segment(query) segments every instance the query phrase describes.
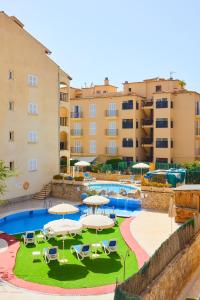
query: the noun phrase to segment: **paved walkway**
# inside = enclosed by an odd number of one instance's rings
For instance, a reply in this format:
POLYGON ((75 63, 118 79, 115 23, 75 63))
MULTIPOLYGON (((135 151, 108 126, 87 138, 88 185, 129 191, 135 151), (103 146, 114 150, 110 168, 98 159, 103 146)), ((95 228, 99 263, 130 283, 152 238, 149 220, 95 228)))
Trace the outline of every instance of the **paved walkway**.
MULTIPOLYGON (((168 214, 164 213, 147 211, 142 211, 131 223, 131 233, 134 238, 142 248, 146 251, 149 256, 153 255, 155 251, 161 244, 164 241, 170 236, 171 232, 171 218, 169 218, 168 214)), ((172 233, 180 226, 176 224, 172 218, 172 233)))

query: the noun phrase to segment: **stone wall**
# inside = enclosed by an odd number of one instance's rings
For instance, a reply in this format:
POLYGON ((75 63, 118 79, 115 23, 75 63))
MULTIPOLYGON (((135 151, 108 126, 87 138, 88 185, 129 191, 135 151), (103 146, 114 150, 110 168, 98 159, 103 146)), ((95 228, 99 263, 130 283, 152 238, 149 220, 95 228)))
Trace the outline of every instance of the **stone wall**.
MULTIPOLYGON (((115 174, 109 173, 92 173, 90 172, 91 175, 98 180, 102 180, 115 181, 119 181, 119 179, 130 179, 130 176, 132 175, 128 175, 113 173, 115 174)), ((140 176, 135 176, 135 180, 141 179, 140 178, 140 176)))
POLYGON ((149 190, 145 189, 145 191, 142 187, 142 191, 141 204, 142 208, 147 209, 152 209, 154 210, 167 212, 169 208, 169 203, 170 199, 173 195, 173 190, 168 190, 160 188, 160 191, 158 188, 154 190, 154 189, 149 190))
POLYGON ((86 188, 87 187, 80 183, 81 184, 75 183, 77 184, 71 184, 60 182, 54 182, 53 181, 52 186, 51 196, 58 198, 60 198, 76 202, 80 202, 81 201, 80 196, 86 189, 86 188))
POLYGON ((176 256, 160 275, 145 292, 141 295, 143 300, 162 300, 166 299, 175 300, 189 279, 191 275, 195 272, 199 265, 200 261, 200 234, 198 234, 191 244, 176 256))

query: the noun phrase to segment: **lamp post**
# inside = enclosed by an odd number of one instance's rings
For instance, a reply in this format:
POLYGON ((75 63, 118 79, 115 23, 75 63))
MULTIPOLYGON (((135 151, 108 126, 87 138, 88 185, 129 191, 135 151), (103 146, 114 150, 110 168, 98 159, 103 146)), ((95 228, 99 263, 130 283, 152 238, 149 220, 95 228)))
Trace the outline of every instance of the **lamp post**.
POLYGON ((125 281, 126 273, 126 261, 128 256, 130 255, 129 250, 130 249, 127 249, 124 255, 120 255, 123 262, 123 281, 125 281))

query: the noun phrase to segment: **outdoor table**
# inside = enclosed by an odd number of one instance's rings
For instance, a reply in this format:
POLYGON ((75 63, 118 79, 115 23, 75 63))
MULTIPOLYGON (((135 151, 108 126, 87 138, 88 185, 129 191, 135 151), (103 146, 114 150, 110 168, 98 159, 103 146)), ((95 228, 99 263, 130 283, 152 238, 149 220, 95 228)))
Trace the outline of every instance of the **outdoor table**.
POLYGON ((94 253, 92 254, 92 258, 96 258, 100 256, 99 255, 97 252, 98 248, 101 248, 102 245, 99 243, 95 243, 91 245, 92 247, 93 249, 94 247, 94 253))
POLYGON ((35 260, 41 258, 41 252, 39 251, 34 251, 32 252, 33 260, 35 260))

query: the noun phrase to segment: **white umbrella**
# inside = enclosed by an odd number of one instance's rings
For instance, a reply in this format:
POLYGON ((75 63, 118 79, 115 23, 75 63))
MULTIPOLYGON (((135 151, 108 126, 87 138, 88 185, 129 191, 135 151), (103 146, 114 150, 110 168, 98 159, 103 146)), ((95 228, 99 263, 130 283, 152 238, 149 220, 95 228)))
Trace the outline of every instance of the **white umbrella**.
POLYGON ((48 209, 48 212, 51 214, 56 214, 63 215, 63 219, 65 214, 71 214, 76 213, 80 210, 78 208, 70 204, 62 203, 63 204, 59 204, 52 207, 48 209))
MULTIPOLYGON (((90 196, 84 199, 83 202, 85 204, 91 206, 95 206, 95 207, 106 204, 110 201, 108 198, 102 196, 96 195, 92 196, 90 196)), ((93 209, 93 213, 94 211, 96 209, 93 209)))
POLYGON ((80 161, 74 164, 74 165, 79 167, 83 167, 90 166, 90 163, 85 161, 80 161))
POLYGON ((114 221, 107 216, 101 215, 88 215, 90 216, 83 217, 80 221, 84 227, 91 229, 99 230, 111 228, 114 226, 114 221))
POLYGON ((142 169, 149 169, 149 165, 145 163, 138 163, 134 165, 133 164, 132 168, 137 169, 141 169, 141 177, 142 175, 142 169))
POLYGON ((171 221, 171 235, 172 233, 172 220, 176 215, 176 207, 174 201, 174 200, 171 196, 169 204, 168 216, 170 217, 171 221))
POLYGON ((44 224, 44 229, 48 229, 52 230, 55 234, 56 235, 62 235, 79 232, 82 228, 82 224, 81 222, 69 219, 63 219, 65 220, 59 219, 61 220, 56 220, 49 222, 45 225, 44 224))

